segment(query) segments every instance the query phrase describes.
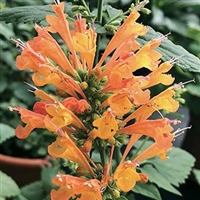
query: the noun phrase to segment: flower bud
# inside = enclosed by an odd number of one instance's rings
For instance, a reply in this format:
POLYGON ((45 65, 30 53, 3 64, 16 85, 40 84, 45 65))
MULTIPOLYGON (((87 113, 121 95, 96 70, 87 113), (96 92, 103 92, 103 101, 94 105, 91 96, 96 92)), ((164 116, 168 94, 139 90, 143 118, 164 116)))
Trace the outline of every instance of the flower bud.
POLYGON ((84 152, 88 153, 91 149, 92 147, 92 138, 89 137, 85 142, 83 146, 83 148, 84 152))
POLYGON ((88 86, 87 82, 83 81, 85 82, 81 82, 80 85, 81 89, 84 90, 88 88, 88 86))
POLYGON ((151 12, 152 11, 146 8, 141 8, 141 12, 143 12, 145 14, 149 15, 151 12))
POLYGON ((113 192, 113 196, 118 199, 120 197, 120 193, 117 189, 113 189, 112 192, 113 192))
POLYGON ((115 138, 113 137, 112 137, 108 138, 108 140, 109 144, 114 145, 115 143, 115 138))

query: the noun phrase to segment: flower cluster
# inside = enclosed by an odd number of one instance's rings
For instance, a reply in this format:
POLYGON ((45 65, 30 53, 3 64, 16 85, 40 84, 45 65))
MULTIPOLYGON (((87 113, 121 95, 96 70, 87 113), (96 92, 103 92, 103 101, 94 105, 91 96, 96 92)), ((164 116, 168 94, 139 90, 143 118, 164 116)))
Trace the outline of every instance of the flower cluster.
POLYGON ((17 39, 17 44, 23 52, 17 57, 16 65, 19 70, 30 70, 33 74, 32 79, 34 83, 33 92, 39 101, 35 103, 32 111, 19 107, 9 109, 18 111, 25 126, 18 125, 16 129, 16 136, 21 139, 26 139, 34 128, 46 129, 56 135, 56 140, 48 146, 48 152, 51 157, 67 159, 77 164, 76 175, 64 174, 59 173, 52 181, 60 189, 51 191, 51 200, 58 200, 76 198, 83 200, 88 199, 101 200, 105 191, 110 192, 115 197, 119 196, 121 191, 126 192, 132 190, 138 181, 144 183, 148 182, 148 175, 139 172, 137 168, 140 163, 147 159, 158 156, 162 159, 166 159, 166 153, 171 149, 174 136, 172 124, 177 124, 177 120, 171 120, 162 116, 160 110, 165 110, 169 112, 176 112, 179 107, 179 103, 174 98, 176 86, 171 86, 153 97, 149 88, 158 84, 170 85, 174 82, 174 78, 166 73, 172 68, 174 61, 161 62, 162 55, 155 50, 166 37, 162 36, 149 41, 142 46, 136 41, 137 37, 145 35, 149 29, 136 21, 140 15, 135 7, 112 38, 97 64, 94 64, 97 34, 95 30, 95 24, 87 24, 85 19, 78 14, 72 25, 68 21, 68 15, 64 13, 64 3, 57 2, 52 8, 56 15, 47 15, 46 20, 50 26, 46 27, 35 26, 38 36, 25 44, 17 39), (154 143, 132 159, 126 159, 135 142, 144 136, 152 138, 154 143), (126 147, 116 167, 113 163, 115 149, 122 146, 126 147), (50 94, 36 87, 50 85, 55 85, 55 94, 50 94), (66 45, 65 51, 51 35, 55 33, 60 36, 66 45), (102 163, 96 163, 91 159, 94 151, 99 152, 102 163), (147 75, 136 75, 136 71, 144 67, 151 72, 147 75), (154 112, 160 112, 160 118, 154 120, 149 118, 154 112))

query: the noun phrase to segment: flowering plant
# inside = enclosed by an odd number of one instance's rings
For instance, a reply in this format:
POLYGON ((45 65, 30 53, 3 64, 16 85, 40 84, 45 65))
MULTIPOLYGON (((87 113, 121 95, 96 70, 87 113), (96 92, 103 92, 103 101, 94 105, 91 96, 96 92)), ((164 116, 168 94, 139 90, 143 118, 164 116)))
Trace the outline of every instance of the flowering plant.
POLYGON ((80 14, 76 14, 76 19, 70 23, 68 15, 64 11, 64 3, 57 0, 51 7, 55 14, 45 16, 49 26, 43 27, 35 25, 38 36, 25 44, 20 39, 14 40, 22 52, 16 59, 16 65, 19 70, 30 70, 33 74, 32 78, 34 85, 27 83, 38 100, 34 105, 32 111, 21 107, 10 107, 10 111, 18 111, 25 126, 18 125, 15 132, 17 137, 21 139, 26 139, 35 128, 46 129, 56 135, 56 140, 48 146, 48 152, 51 158, 69 160, 74 164, 70 173, 58 173, 56 177, 52 179, 53 184, 59 187, 51 190, 50 196, 52 200, 77 199, 92 199, 99 200, 108 198, 115 199, 125 198, 124 193, 134 190, 138 183, 146 184, 148 180, 148 174, 143 172, 140 165, 148 159, 158 156, 162 160, 167 160, 167 153, 171 150, 174 139, 184 130, 188 128, 175 130, 172 125, 176 125, 181 121, 169 119, 163 115, 161 111, 176 112, 179 107, 180 93, 183 83, 173 85, 174 79, 170 74, 166 74, 180 58, 173 58, 161 63, 162 54, 155 49, 168 37, 161 35, 146 42, 143 46, 136 39, 147 34, 148 28, 136 21, 140 16, 139 11, 143 9, 143 2, 131 7, 129 15, 117 30, 99 59, 99 50, 97 45, 99 41, 96 31, 96 26, 94 22, 90 23, 80 14), (151 87, 162 84, 169 87, 158 94, 152 95, 151 87), (39 88, 46 85, 55 85, 55 94, 50 94, 39 88), (147 141, 150 137, 152 140, 146 148, 142 150, 143 144, 136 150, 134 149, 141 140, 147 141), (137 75, 136 71, 144 67, 150 71, 149 75, 137 75), (58 35, 67 47, 61 47, 56 39, 58 35), (159 113, 159 119, 149 118, 155 112, 159 113), (56 37, 51 36, 56 33, 56 37))

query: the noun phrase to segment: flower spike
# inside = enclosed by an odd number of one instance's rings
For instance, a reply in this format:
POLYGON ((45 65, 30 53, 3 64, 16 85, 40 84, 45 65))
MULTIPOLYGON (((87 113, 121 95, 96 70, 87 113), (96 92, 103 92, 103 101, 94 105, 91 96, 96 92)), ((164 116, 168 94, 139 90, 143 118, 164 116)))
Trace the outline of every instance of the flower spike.
MULTIPOLYGON (((172 148, 174 139, 191 127, 187 127, 174 131, 173 125, 177 125, 181 121, 168 119, 162 111, 175 112, 179 109, 180 94, 178 89, 186 84, 194 81, 194 79, 186 82, 172 85, 175 79, 169 72, 173 66, 181 57, 172 58, 171 60, 163 62, 161 53, 157 49, 169 34, 153 38, 141 45, 137 42, 137 38, 146 34, 149 29, 137 21, 140 15, 138 11, 143 9, 148 0, 136 1, 136 7, 129 9, 130 13, 110 40, 100 59, 94 65, 94 59, 98 58, 97 33, 95 29, 95 22, 90 25, 84 15, 77 14, 73 22, 69 21, 69 17, 64 11, 65 3, 58 0, 54 0, 55 4, 51 6, 55 15, 46 15, 47 27, 34 26, 38 36, 25 44, 19 39, 13 40, 22 52, 16 59, 16 67, 20 70, 31 70, 33 85, 26 82, 36 97, 36 101, 31 110, 18 107, 9 107, 10 111, 17 111, 24 125, 17 125, 15 132, 16 136, 21 139, 26 139, 34 129, 45 129, 56 136, 55 140, 48 145, 48 152, 52 159, 62 159, 70 161, 62 165, 62 169, 68 166, 67 170, 63 170, 64 174, 58 173, 56 177, 52 179, 53 184, 59 188, 52 189, 50 195, 51 200, 68 200, 72 199, 89 200, 102 200, 108 198, 119 199, 121 193, 132 191, 138 182, 145 184, 148 180, 148 175, 140 172, 139 164, 148 159, 159 156, 162 161, 168 159, 167 154, 172 148), (169 87, 155 96, 151 88, 160 84, 169 87), (144 142, 151 137, 152 143, 141 152, 144 142), (50 86, 54 88, 48 93, 43 86, 50 86), (159 114, 157 119, 150 118, 155 111, 159 114), (141 147, 137 148, 137 141, 144 139, 141 147), (132 157, 132 148, 137 149, 132 157), (148 73, 140 73, 144 68, 148 73)), ((81 2, 87 7, 86 2, 81 2)))

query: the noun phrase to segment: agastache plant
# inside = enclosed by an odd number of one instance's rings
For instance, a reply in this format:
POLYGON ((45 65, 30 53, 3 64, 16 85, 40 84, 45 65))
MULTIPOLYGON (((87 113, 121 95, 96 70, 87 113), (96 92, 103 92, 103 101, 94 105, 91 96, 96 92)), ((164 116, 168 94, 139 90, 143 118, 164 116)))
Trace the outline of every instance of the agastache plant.
POLYGON ((16 60, 16 65, 19 70, 30 70, 32 74, 32 79, 35 86, 30 85, 34 94, 39 100, 34 105, 32 111, 22 107, 10 107, 10 111, 18 111, 25 126, 18 125, 15 132, 17 137, 21 139, 26 139, 35 128, 46 129, 56 135, 56 140, 48 146, 48 152, 51 157, 66 159, 76 163, 76 174, 59 174, 51 180, 59 189, 52 189, 50 196, 52 200, 83 199, 101 200, 106 192, 115 198, 119 197, 121 192, 130 192, 138 182, 148 183, 148 174, 140 173, 138 167, 140 163, 150 158, 158 156, 163 160, 167 159, 167 153, 171 150, 174 139, 182 130, 174 131, 173 125, 180 122, 176 120, 171 120, 163 116, 161 111, 176 112, 179 107, 179 103, 175 98, 176 92, 183 84, 172 85, 175 79, 168 72, 177 60, 173 58, 165 62, 161 62, 162 55, 156 49, 167 36, 161 36, 148 41, 142 46, 136 41, 137 37, 147 34, 148 28, 136 21, 139 17, 140 6, 132 8, 129 15, 110 40, 105 50, 95 65, 97 34, 95 30, 95 24, 88 24, 85 18, 78 14, 72 25, 68 20, 68 16, 64 11, 64 4, 57 1, 51 7, 55 14, 45 16, 49 26, 45 27, 35 26, 38 36, 24 44, 20 39, 16 40, 16 45, 21 48, 21 53, 16 60), (155 142, 130 160, 129 154, 135 143, 142 137, 149 137, 155 142), (171 87, 152 97, 150 87, 160 84, 171 87), (55 94, 50 94, 39 88, 46 85, 55 85, 55 94), (57 33, 64 42, 67 48, 66 53, 52 35, 57 33), (134 75, 134 72, 144 67, 151 72, 147 75, 134 75), (91 157, 94 151, 100 155, 101 162, 95 163, 91 157), (154 112, 158 112, 160 117, 156 119, 149 118, 154 112), (123 146, 124 150, 119 152, 117 158, 115 152, 123 146), (112 164, 115 159, 117 164, 112 164))

